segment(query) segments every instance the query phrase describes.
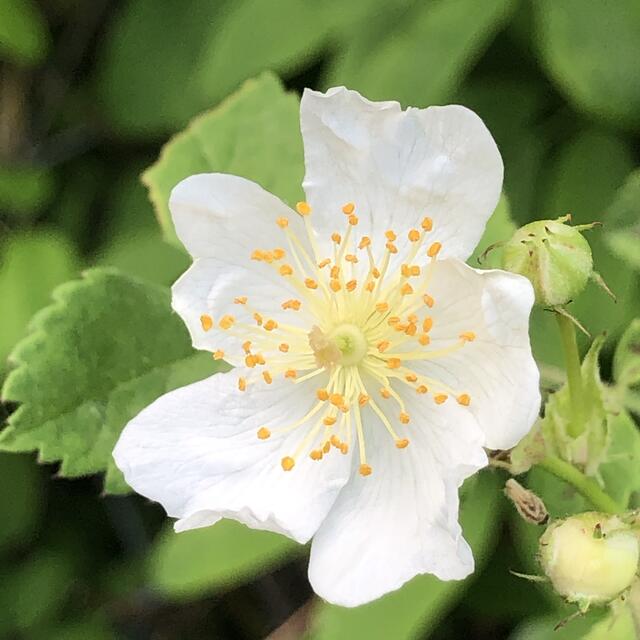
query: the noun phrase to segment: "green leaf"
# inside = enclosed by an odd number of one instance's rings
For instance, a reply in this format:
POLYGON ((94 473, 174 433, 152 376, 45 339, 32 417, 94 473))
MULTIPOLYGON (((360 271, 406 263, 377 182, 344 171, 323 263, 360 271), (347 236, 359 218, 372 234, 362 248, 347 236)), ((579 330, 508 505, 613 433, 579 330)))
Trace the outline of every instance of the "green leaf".
POLYGON ((636 128, 640 127, 640 76, 637 71, 637 62, 640 58, 640 4, 635 0, 565 0, 561 3, 554 0, 541 0, 532 4, 537 12, 538 41, 542 57, 552 77, 560 88, 575 105, 589 115, 606 119, 615 125, 636 128))
POLYGON ((177 534, 170 527, 164 532, 154 546, 149 557, 149 584, 164 596, 174 599, 187 599, 230 589, 269 571, 275 566, 302 553, 304 548, 285 537, 271 532, 253 530, 232 520, 224 520, 213 526, 184 532, 177 534))
POLYGON ((45 22, 36 3, 31 0, 0 0, 0 59, 6 59, 21 64, 37 64, 43 59, 48 50, 49 38, 45 22))
POLYGON ((501 264, 500 250, 497 248, 493 251, 489 251, 479 266, 479 259, 484 251, 494 244, 503 241, 509 240, 516 230, 516 227, 511 218, 508 198, 503 194, 494 212, 487 223, 484 233, 468 263, 473 267, 481 266, 486 269, 495 268, 500 268, 501 264))
MULTIPOLYGON (((349 609, 323 603, 316 609, 310 636, 314 640, 340 640, 346 638, 374 640, 426 638, 429 630, 433 630, 437 623, 462 595, 470 580, 443 582, 432 576, 424 575, 415 578, 399 590, 384 596, 378 600, 360 607, 349 609)), ((481 567, 488 556, 494 540, 496 528, 501 518, 501 499, 498 475, 486 472, 466 482, 461 499, 461 524, 466 538, 473 550, 477 566, 481 567)))
POLYGON ((299 128, 299 104, 296 96, 285 92, 278 80, 268 73, 255 80, 249 81, 235 94, 218 107, 194 120, 188 128, 165 146, 158 161, 143 176, 143 182, 148 186, 150 196, 166 238, 177 243, 168 207, 169 195, 174 186, 183 179, 195 173, 208 172, 221 172, 239 175, 257 182, 266 189, 292 204, 301 197, 301 184, 304 170, 302 144, 299 128))
MULTIPOLYGON (((583 640, 595 624, 599 624, 604 615, 601 610, 593 610, 586 615, 572 619, 558 629, 554 630, 557 625, 570 617, 574 611, 549 615, 528 620, 524 622, 510 635, 508 640, 583 640)), ((622 640, 623 638, 612 637, 608 640, 622 640)), ((628 636, 623 640, 629 640, 628 636)))
POLYGON ((209 354, 193 352, 186 330, 181 320, 170 310, 169 293, 166 289, 129 278, 108 270, 87 271, 84 279, 66 284, 54 292, 54 303, 33 319, 30 335, 13 351, 12 359, 19 366, 9 374, 2 391, 3 398, 21 405, 9 418, 8 425, 0 434, 0 448, 9 451, 39 451, 39 459, 46 462, 61 461, 60 474, 69 478, 107 470, 106 491, 125 492, 126 486, 110 455, 123 425, 161 394, 199 379, 215 371, 217 367, 209 354))
POLYGON ((640 318, 637 318, 632 321, 627 329, 622 336, 616 348, 613 364, 613 373, 616 384, 626 387, 630 387, 640 385, 640 318))
POLYGON ((54 182, 52 174, 49 170, 32 167, 0 167, 0 209, 17 218, 23 218, 33 216, 48 203, 53 194, 54 182))
POLYGON ((640 270, 640 170, 635 170, 628 178, 623 186, 619 189, 613 202, 609 208, 607 216, 611 223, 607 227, 605 231, 605 240, 610 250, 630 267, 635 270, 640 270))
POLYGON ((325 84, 329 86, 344 84, 361 92, 370 99, 395 99, 405 105, 422 106, 441 103, 452 96, 466 73, 508 17, 513 6, 512 0, 487 0, 481 3, 473 0, 436 0, 428 3, 414 3, 409 9, 388 5, 369 17, 366 29, 356 30, 342 48, 334 66, 330 69, 325 84))
POLYGON ((17 234, 9 237, 0 247, 0 300, 5 301, 0 316, 0 374, 4 368, 4 362, 10 350, 25 333, 25 328, 32 315, 46 304, 53 288, 74 276, 78 269, 77 259, 72 248, 64 238, 50 233, 41 232, 29 234, 17 234))

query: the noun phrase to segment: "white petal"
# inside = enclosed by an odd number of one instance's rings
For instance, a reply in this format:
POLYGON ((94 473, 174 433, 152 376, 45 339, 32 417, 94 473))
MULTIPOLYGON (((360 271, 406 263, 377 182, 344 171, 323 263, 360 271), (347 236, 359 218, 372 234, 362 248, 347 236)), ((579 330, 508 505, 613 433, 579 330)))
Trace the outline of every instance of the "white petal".
POLYGON ((486 435, 488 448, 505 449, 514 446, 530 429, 538 414, 540 406, 539 372, 532 355, 528 331, 529 317, 534 300, 534 294, 530 282, 524 277, 498 270, 479 271, 456 260, 437 261, 430 291, 435 301, 431 314, 434 319, 430 349, 438 349, 456 343, 461 332, 473 331, 477 338, 456 352, 438 359, 412 363, 414 370, 438 379, 461 393, 467 393, 472 397, 469 409, 473 412, 486 435))
POLYGON ((114 451, 114 458, 130 486, 139 493, 162 504, 170 516, 182 519, 175 525, 178 530, 208 525, 223 517, 233 518, 251 527, 283 533, 302 543, 306 542, 318 528, 349 475, 350 455, 329 455, 319 464, 303 454, 292 471, 284 472, 280 465, 281 458, 292 454, 308 430, 304 427, 279 436, 272 432, 294 422, 305 414, 315 402, 314 390, 319 379, 298 385, 275 379, 272 385, 258 385, 243 393, 237 390, 237 376, 247 374, 236 370, 226 374, 220 374, 164 395, 144 410, 126 426, 114 451), (274 434, 267 440, 259 440, 255 433, 264 425, 274 434))
POLYGON ((467 259, 479 240, 486 223, 498 201, 502 185, 503 167, 501 157, 493 139, 480 118, 470 110, 456 105, 423 109, 410 108, 403 112, 397 102, 370 102, 356 92, 339 87, 324 93, 305 90, 301 104, 301 127, 304 140, 306 172, 304 186, 307 198, 314 210, 314 225, 328 232, 340 227, 341 205, 354 201, 360 221, 359 231, 377 240, 389 228, 399 233, 398 248, 406 242, 406 231, 428 216, 434 220, 433 239, 443 243, 442 255, 467 259))
POLYGON ((302 228, 297 214, 275 196, 266 191, 256 183, 241 177, 226 174, 212 173, 193 175, 180 182, 172 191, 169 204, 177 235, 193 257, 214 257, 220 260, 231 259, 232 264, 244 259, 248 261, 252 251, 257 248, 272 248, 283 245, 284 236, 275 221, 279 216, 288 217, 297 230, 302 228))
POLYGON ((396 589, 417 574, 432 573, 444 580, 461 579, 473 571, 473 557, 458 524, 458 489, 463 479, 486 464, 486 457, 482 448, 483 436, 472 416, 456 405, 438 407, 417 397, 408 401, 407 409, 414 419, 405 429, 410 441, 408 448, 398 451, 382 426, 371 418, 366 423, 368 460, 373 468, 372 476, 362 477, 355 471, 313 540, 308 576, 316 593, 330 602, 345 606, 358 606, 396 589))

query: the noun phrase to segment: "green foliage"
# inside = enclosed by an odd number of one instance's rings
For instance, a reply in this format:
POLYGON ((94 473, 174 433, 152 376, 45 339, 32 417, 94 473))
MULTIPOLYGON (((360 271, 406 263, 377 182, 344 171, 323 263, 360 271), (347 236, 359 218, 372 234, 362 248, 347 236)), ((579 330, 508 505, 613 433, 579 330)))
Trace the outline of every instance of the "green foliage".
POLYGON ((605 232, 605 240, 612 253, 625 262, 627 266, 637 271, 640 271, 640 171, 636 170, 630 175, 625 183, 619 190, 613 203, 609 208, 608 217, 612 223, 605 232))
POLYGON ((231 520, 224 520, 213 526, 188 531, 177 534, 169 527, 155 545, 149 557, 150 585, 164 596, 173 599, 186 599, 230 589, 268 571, 275 566, 300 554, 303 548, 285 537, 269 532, 252 530, 241 524, 231 520))
POLYGON ((496 251, 489 251, 483 259, 481 254, 492 245, 509 239, 517 229, 511 218, 509 202, 506 196, 502 195, 496 209, 487 223, 484 233, 473 254, 468 261, 471 266, 477 268, 480 266, 487 269, 500 267, 500 254, 496 251))
POLYGON ((54 184, 53 176, 48 170, 31 167, 0 167, 0 208, 8 212, 12 217, 21 218, 27 218, 32 216, 48 203, 52 195, 54 184))
POLYGON ((543 59, 553 78, 576 106, 590 115, 608 120, 616 125, 636 128, 640 127, 640 77, 637 73, 637 61, 640 57, 640 4, 635 0, 565 0, 561 3, 554 0, 542 0, 533 4, 536 13, 539 38, 538 43, 543 59))
POLYGON ((94 270, 86 273, 83 280, 69 283, 56 290, 53 304, 36 317, 31 326, 31 333, 11 354, 18 367, 9 374, 2 391, 3 399, 22 404, 9 418, 8 425, 0 434, 0 448, 9 451, 39 451, 40 460, 48 462, 61 460, 60 474, 71 478, 107 470, 105 489, 110 492, 125 492, 126 486, 111 458, 111 451, 124 424, 160 394, 199 379, 216 370, 216 365, 207 353, 194 354, 184 324, 170 311, 168 290, 105 270, 94 270))
POLYGON ((49 37, 46 25, 36 3, 31 0, 0 0, 0 58, 20 64, 36 64, 40 62, 47 52, 49 44, 49 37))
MULTIPOLYGON (((470 580, 442 582, 429 575, 416 577, 398 591, 388 594, 376 601, 353 609, 343 608, 322 603, 316 611, 310 636, 314 640, 340 640, 344 638, 365 638, 372 640, 393 638, 399 640, 428 636, 429 630, 433 630, 438 622, 463 594, 470 580)), ((476 566, 481 566, 490 553, 500 513, 499 479, 495 474, 485 473, 469 481, 461 499, 461 524, 465 536, 473 550, 476 566)))
POLYGON ((142 177, 148 187, 159 221, 168 240, 177 242, 167 204, 171 190, 183 179, 195 173, 210 172, 230 173, 254 180, 266 189, 292 204, 300 197, 303 172, 302 144, 299 129, 299 105, 295 96, 284 92, 278 80, 271 75, 266 74, 255 80, 251 81, 219 107, 199 117, 182 133, 165 146, 158 161, 142 177))

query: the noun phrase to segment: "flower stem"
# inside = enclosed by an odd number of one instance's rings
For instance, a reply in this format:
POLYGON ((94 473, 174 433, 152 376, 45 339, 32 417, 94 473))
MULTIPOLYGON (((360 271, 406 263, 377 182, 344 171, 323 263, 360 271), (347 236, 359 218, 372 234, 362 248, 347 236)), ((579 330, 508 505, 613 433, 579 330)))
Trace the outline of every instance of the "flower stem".
POLYGON ((566 368, 571 409, 571 419, 568 430, 570 436, 576 438, 583 432, 585 427, 582 408, 583 404, 583 388, 580 358, 576 339, 575 326, 569 318, 559 313, 555 313, 560 332, 566 368))
POLYGON ((597 510, 611 514, 620 514, 623 510, 620 505, 601 489, 593 479, 588 477, 573 465, 555 456, 546 456, 538 465, 559 478, 573 485, 584 497, 588 499, 597 510))

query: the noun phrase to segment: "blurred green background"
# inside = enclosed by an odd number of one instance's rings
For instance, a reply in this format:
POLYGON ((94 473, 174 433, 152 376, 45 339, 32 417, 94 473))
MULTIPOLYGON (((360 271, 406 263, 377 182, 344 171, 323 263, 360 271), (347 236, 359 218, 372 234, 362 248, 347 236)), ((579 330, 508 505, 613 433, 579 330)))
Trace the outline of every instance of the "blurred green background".
MULTIPOLYGON (((577 222, 603 221, 604 228, 590 233, 597 269, 619 297, 616 305, 594 286, 574 305, 574 312, 593 333, 608 330, 604 371, 621 330, 640 313, 640 174, 633 172, 640 164, 640 4, 636 0, 249 0, 0 0, 0 381, 11 368, 6 357, 26 334, 31 316, 49 303, 52 290, 92 266, 113 266, 130 275, 167 286, 190 262, 182 249, 164 240, 140 174, 156 160, 163 144, 201 112, 213 108, 247 80, 269 70, 292 92, 343 84, 373 99, 398 99, 405 107, 457 102, 477 110, 495 136, 505 161, 505 198, 486 240, 509 236, 515 224, 571 212, 577 222)), ((478 572, 464 583, 442 583, 420 577, 397 593, 358 610, 345 611, 314 601, 306 579, 306 550, 270 534, 252 532, 231 522, 174 537, 159 507, 135 496, 102 496, 102 479, 96 476, 73 480, 57 478, 57 465, 38 463, 35 454, 0 453, 0 638, 71 640, 211 638, 285 640, 307 636, 317 640, 394 638, 542 640, 580 638, 597 622, 597 615, 570 624, 555 635, 550 629, 569 612, 546 590, 513 577, 508 570, 536 571, 532 558, 536 532, 519 522, 499 491, 505 477, 487 471, 464 487, 463 527, 477 555, 478 572)), ((535 312, 532 333, 545 384, 557 381, 558 351, 554 325, 544 312, 535 312)), ((13 403, 0 404, 0 423, 17 408, 13 403)), ((530 480, 533 485, 552 482, 541 473, 530 480)))

